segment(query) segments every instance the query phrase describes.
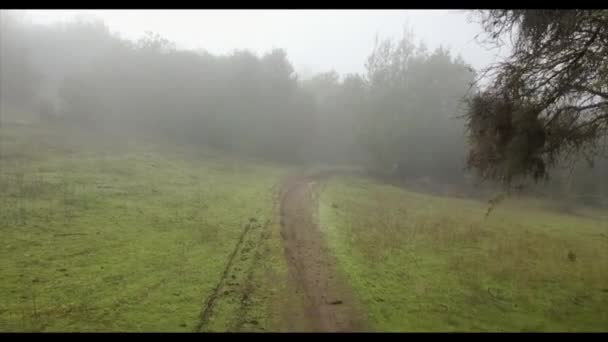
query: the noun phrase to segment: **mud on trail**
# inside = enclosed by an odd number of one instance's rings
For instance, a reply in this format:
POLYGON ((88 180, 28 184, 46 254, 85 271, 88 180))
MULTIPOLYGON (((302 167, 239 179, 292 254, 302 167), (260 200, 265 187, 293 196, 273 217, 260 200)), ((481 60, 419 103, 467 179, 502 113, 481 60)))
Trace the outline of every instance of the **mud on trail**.
POLYGON ((294 175, 285 179, 282 185, 280 201, 281 230, 292 285, 298 293, 303 295, 304 303, 303 312, 296 312, 296 306, 292 306, 290 312, 286 312, 286 319, 290 330, 307 330, 321 332, 337 332, 360 331, 366 330, 359 306, 356 302, 349 286, 337 269, 335 259, 328 250, 322 234, 314 219, 316 205, 313 195, 317 185, 330 174, 319 174, 315 176, 294 175))

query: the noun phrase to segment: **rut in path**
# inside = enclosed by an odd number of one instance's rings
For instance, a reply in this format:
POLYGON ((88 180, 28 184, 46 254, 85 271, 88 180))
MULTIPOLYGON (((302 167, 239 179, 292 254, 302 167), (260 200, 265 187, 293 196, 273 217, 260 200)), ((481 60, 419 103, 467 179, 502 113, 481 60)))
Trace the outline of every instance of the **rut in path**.
POLYGON ((335 260, 329 252, 321 232, 313 219, 314 207, 313 191, 320 177, 292 176, 283 183, 281 202, 281 231, 291 278, 296 289, 303 294, 305 299, 304 312, 293 316, 287 320, 304 319, 310 330, 323 332, 336 332, 359 331, 364 330, 363 320, 350 288, 341 275, 337 273, 335 260))

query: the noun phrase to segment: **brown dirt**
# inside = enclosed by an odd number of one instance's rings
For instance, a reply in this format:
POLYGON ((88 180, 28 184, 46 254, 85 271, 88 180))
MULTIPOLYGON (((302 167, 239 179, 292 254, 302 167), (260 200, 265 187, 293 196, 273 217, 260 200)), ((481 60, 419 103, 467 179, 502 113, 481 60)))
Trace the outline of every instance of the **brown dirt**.
POLYGON ((315 188, 325 175, 309 176, 294 175, 285 180, 283 184, 281 198, 281 231, 292 284, 296 293, 303 294, 304 301, 303 310, 296 310, 293 305, 285 317, 291 330, 303 330, 321 332, 339 332, 364 331, 364 322, 349 286, 337 269, 335 260, 329 252, 321 232, 313 218, 315 203, 313 196, 315 188))

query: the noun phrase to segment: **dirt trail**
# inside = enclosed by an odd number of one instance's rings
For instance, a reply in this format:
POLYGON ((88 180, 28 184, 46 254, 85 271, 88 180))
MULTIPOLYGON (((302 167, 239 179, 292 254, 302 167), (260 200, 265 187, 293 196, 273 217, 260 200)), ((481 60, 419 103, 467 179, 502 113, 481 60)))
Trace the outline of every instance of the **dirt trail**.
POLYGON ((297 292, 304 294, 304 312, 294 312, 293 308, 286 318, 291 328, 306 326, 306 330, 322 332, 337 332, 360 331, 364 330, 364 325, 350 288, 341 275, 337 271, 335 260, 329 252, 321 232, 313 219, 315 205, 313 197, 315 187, 324 175, 314 177, 296 175, 284 180, 281 197, 281 231, 291 278, 297 292))

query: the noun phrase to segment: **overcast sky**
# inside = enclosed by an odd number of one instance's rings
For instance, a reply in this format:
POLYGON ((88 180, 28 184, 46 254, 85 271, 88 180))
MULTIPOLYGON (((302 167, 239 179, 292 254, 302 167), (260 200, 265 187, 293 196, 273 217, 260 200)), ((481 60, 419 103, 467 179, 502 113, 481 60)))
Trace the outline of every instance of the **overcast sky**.
POLYGON ((475 39, 475 35, 481 32, 479 24, 469 21, 470 12, 451 10, 49 10, 45 11, 28 11, 31 21, 44 23, 69 20, 75 18, 88 19, 101 18, 111 30, 128 39, 137 39, 147 31, 155 32, 175 42, 179 48, 204 49, 212 53, 228 53, 236 49, 248 49, 260 54, 275 48, 285 49, 297 72, 305 77, 314 73, 333 69, 342 74, 364 71, 364 64, 373 47, 375 36, 397 38, 401 36, 405 25, 412 29, 417 40, 423 40, 431 49, 442 45, 451 49, 454 54, 459 54, 475 68, 480 68, 495 60, 497 51, 484 49, 475 39))

